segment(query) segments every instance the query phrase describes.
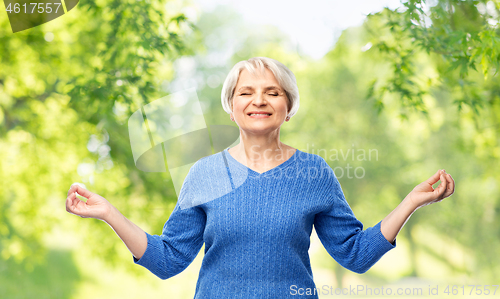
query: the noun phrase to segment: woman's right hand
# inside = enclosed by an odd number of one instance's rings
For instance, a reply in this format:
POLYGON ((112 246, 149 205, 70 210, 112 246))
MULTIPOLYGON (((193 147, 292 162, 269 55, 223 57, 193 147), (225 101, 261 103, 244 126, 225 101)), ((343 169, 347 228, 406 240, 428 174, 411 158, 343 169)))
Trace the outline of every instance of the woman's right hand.
POLYGON ((70 213, 79 216, 83 218, 93 218, 105 221, 110 213, 113 207, 106 199, 99 195, 91 192, 77 184, 72 184, 69 190, 66 202, 66 210, 70 213), (86 202, 79 199, 76 195, 76 193, 88 199, 86 202))

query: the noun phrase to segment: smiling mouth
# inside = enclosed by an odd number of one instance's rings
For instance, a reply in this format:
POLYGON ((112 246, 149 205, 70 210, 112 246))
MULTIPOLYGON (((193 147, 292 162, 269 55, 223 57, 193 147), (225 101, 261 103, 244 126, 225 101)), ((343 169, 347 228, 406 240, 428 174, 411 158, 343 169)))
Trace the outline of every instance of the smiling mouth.
POLYGON ((247 115, 252 116, 271 116, 272 114, 257 113, 254 114, 252 113, 247 115))

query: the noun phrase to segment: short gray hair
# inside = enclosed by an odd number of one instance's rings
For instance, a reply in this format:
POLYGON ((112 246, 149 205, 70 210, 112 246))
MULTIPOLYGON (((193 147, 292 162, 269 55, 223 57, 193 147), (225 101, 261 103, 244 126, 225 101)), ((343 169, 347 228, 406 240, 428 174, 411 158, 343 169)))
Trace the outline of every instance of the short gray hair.
POLYGON ((284 90, 289 101, 290 107, 289 117, 295 115, 299 107, 299 93, 295 76, 285 65, 278 61, 267 57, 255 57, 248 60, 241 61, 235 64, 227 76, 222 87, 221 98, 223 108, 229 115, 232 111, 231 106, 231 101, 233 97, 235 88, 241 72, 245 67, 250 72, 255 75, 257 69, 264 73, 264 68, 269 69, 274 75, 279 84, 284 90))

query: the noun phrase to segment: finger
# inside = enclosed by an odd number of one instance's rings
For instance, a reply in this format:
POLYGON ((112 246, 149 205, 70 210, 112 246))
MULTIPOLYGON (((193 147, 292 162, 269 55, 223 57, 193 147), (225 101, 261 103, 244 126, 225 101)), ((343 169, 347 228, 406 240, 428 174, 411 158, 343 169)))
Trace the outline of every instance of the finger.
POLYGON ((453 194, 455 186, 454 181, 451 176, 450 174, 446 174, 445 177, 445 178, 447 181, 447 189, 445 195, 447 197, 453 194))
POLYGON ((68 209, 73 212, 74 211, 77 209, 78 204, 81 200, 80 199, 76 197, 76 193, 72 192, 67 198, 67 203, 66 201, 67 206, 67 210, 68 209))
POLYGON ((440 178, 440 176, 442 172, 442 170, 438 170, 435 174, 428 179, 427 178, 426 183, 430 184, 431 186, 437 182, 440 178))
POLYGON ((73 184, 72 184, 69 189, 67 193, 67 196, 71 195, 70 194, 75 192, 76 188, 77 185, 73 184))
POLYGON ((72 214, 74 214, 76 215, 75 211, 76 209, 76 204, 74 200, 76 198, 78 200, 74 194, 73 192, 73 194, 67 197, 66 202, 66 211, 72 214))
POLYGON ((441 174, 440 178, 441 182, 439 186, 435 190, 437 196, 438 194, 439 197, 443 196, 446 191, 447 186, 447 182, 444 176, 444 174, 441 174))
POLYGON ((72 184, 69 190, 68 189, 67 196, 69 197, 70 194, 74 192, 74 189, 72 184))
POLYGON ((76 197, 76 193, 73 193, 67 198, 66 203, 66 209, 69 213, 82 217, 88 216, 86 214, 86 209, 82 208, 87 204, 85 202, 76 197))
POLYGON ((70 187, 68 191, 67 196, 69 196, 69 194, 75 192, 75 191, 77 188, 79 186, 85 189, 86 189, 84 184, 78 183, 73 183, 70 187))
POLYGON ((71 201, 69 197, 67 197, 66 202, 66 211, 69 212, 71 211, 71 201))
POLYGON ((79 185, 75 185, 77 184, 71 186, 70 191, 73 190, 73 192, 77 192, 80 195, 88 199, 93 193, 79 185))
POLYGON ((448 174, 444 173, 446 174, 443 174, 443 179, 445 180, 446 184, 445 192, 444 192, 442 196, 444 197, 442 198, 445 198, 449 196, 450 194, 451 196, 452 190, 450 188, 452 187, 450 183, 448 178, 448 174))

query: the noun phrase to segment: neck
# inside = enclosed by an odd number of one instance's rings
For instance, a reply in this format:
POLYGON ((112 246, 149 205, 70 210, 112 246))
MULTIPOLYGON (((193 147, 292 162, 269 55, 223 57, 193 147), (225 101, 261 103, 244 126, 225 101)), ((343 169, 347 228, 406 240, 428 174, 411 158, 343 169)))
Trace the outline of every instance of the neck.
POLYGON ((286 160, 288 156, 286 151, 290 148, 279 140, 279 129, 269 134, 261 135, 255 135, 244 132, 240 129, 240 143, 233 148, 233 152, 243 160, 245 160, 247 165, 261 166, 272 165, 280 161, 286 160))

